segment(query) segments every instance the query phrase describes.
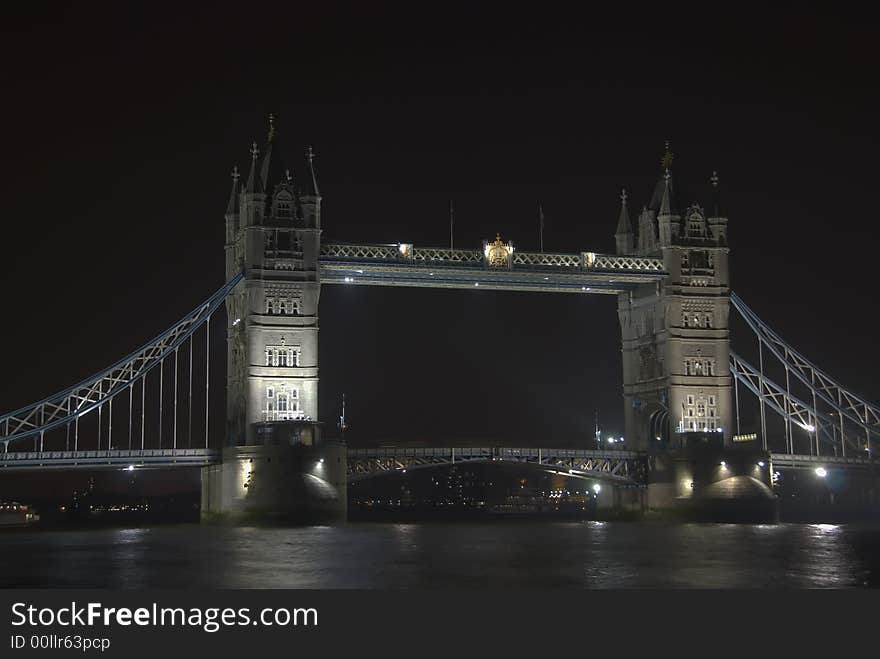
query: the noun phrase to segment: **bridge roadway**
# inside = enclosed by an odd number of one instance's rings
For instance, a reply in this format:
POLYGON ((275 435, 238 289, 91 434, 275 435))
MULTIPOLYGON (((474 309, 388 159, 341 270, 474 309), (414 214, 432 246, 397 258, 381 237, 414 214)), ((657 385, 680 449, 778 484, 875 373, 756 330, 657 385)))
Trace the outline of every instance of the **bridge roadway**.
MULTIPOLYGON (((551 470, 564 470, 573 476, 598 478, 632 484, 644 482, 649 455, 643 452, 619 450, 588 450, 533 448, 420 448, 397 447, 393 448, 354 448, 348 450, 348 475, 351 480, 400 470, 460 463, 498 461, 527 463, 551 470)), ((61 470, 128 469, 198 467, 221 462, 221 450, 199 448, 167 449, 12 452, 0 453, 0 472, 61 470)), ((838 470, 880 472, 880 461, 864 458, 829 456, 813 456, 772 453, 770 458, 774 468, 811 470, 821 467, 838 470)))
POLYGON ((505 267, 489 267, 484 250, 421 248, 410 244, 366 245, 323 244, 319 260, 319 276, 322 284, 342 284, 467 289, 479 288, 496 290, 616 294, 641 284, 659 281, 667 275, 662 259, 653 257, 603 255, 590 252, 574 253, 538 253, 511 251, 505 267))

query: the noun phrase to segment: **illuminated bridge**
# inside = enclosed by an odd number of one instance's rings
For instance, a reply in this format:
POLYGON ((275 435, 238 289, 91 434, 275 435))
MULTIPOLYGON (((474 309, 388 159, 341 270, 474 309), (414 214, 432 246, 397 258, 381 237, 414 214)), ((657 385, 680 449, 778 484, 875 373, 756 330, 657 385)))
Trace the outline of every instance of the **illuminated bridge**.
MULTIPOLYGON (((426 247, 404 242, 389 244, 321 243, 321 198, 309 150, 305 190, 295 187, 289 174, 278 173, 271 137, 263 154, 254 145, 249 177, 243 182, 235 171, 225 219, 227 283, 189 314, 125 357, 73 386, 0 417, 0 473, 20 470, 201 467, 222 513, 225 505, 244 511, 253 499, 264 503, 290 479, 277 467, 287 459, 276 447, 305 447, 314 458, 297 458, 297 469, 326 464, 327 474, 309 474, 332 489, 347 479, 466 461, 511 461, 624 483, 649 484, 666 456, 684 456, 694 447, 717 446, 721 456, 751 455, 749 478, 770 490, 775 468, 874 472, 873 449, 880 431, 880 407, 846 387, 772 330, 729 286, 728 222, 716 197, 706 205, 677 206, 672 195, 671 153, 664 155, 664 171, 634 227, 622 194, 613 255, 578 249, 557 253, 523 251, 499 236, 471 248, 426 247), (626 451, 522 448, 351 449, 345 458, 322 454, 317 397, 319 289, 327 284, 615 295, 621 329, 626 451), (226 419, 210 419, 211 364, 227 362, 226 419), (227 337, 226 355, 211 354, 209 336, 218 330, 227 337), (741 351, 732 350, 730 317, 737 312, 747 331, 733 339, 741 351), (743 410, 754 404, 758 422, 743 410), (770 428, 772 417, 782 420, 778 431, 770 428), (265 446, 264 464, 253 456, 265 446)), ((688 497, 699 478, 686 476, 669 496, 688 497)))

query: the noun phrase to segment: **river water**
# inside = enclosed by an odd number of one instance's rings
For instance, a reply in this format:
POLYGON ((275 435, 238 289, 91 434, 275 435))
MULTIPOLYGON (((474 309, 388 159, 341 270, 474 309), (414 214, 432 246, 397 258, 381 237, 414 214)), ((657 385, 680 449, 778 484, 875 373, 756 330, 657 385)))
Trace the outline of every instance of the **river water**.
POLYGON ((880 587, 880 528, 852 525, 802 524, 759 525, 501 521, 484 523, 350 523, 342 526, 282 528, 175 525, 123 529, 11 531, 0 532, 0 587, 208 588, 424 588, 447 587, 484 588, 509 587, 639 588, 799 588, 880 587))

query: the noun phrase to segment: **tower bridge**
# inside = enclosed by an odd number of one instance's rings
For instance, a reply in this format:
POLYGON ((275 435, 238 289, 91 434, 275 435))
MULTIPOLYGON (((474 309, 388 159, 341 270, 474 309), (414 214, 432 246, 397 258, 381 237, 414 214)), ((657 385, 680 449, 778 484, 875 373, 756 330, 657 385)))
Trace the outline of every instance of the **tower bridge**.
POLYGON ((344 514, 346 480, 411 468, 464 461, 501 460, 568 469, 573 475, 610 479, 645 486, 649 507, 664 507, 696 498, 733 478, 749 486, 753 495, 772 499, 773 468, 874 471, 873 447, 880 432, 880 407, 852 392, 782 339, 729 289, 728 220, 721 207, 718 176, 711 176, 706 204, 677 205, 668 145, 651 199, 631 222, 626 192, 622 194, 615 235, 616 254, 577 250, 560 253, 525 252, 499 234, 472 248, 432 247, 410 244, 352 244, 322 241, 321 198, 311 148, 306 152, 304 184, 296 183, 282 159, 273 125, 263 149, 253 143, 248 177, 243 181, 235 167, 225 218, 226 285, 166 331, 122 359, 70 388, 0 417, 0 472, 59 469, 203 467, 203 513, 233 516, 311 512, 344 514), (616 295, 621 332, 626 451, 566 451, 561 449, 515 448, 352 450, 323 436, 318 407, 318 325, 320 288, 328 284, 616 295), (225 392, 210 391, 211 354, 209 335, 225 331, 227 372, 225 392), (737 341, 757 340, 757 365, 731 350, 730 310, 739 313, 751 334, 737 341), (743 429, 741 409, 752 398, 758 407, 760 427, 743 429), (210 419, 210 396, 225 395, 226 419, 210 419), (783 420, 784 434, 778 437, 768 430, 768 413, 783 420), (225 306, 225 328, 211 327, 220 306, 225 306), (783 385, 769 377, 771 363, 785 374, 783 385))

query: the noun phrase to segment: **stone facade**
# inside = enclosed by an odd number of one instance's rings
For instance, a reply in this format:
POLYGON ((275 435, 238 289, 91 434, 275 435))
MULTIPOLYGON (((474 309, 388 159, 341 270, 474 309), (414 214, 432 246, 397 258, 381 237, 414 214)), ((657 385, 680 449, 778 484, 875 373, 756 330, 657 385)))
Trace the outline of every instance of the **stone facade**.
POLYGON ((695 202, 681 214, 676 207, 670 170, 672 157, 667 149, 663 171, 650 203, 639 212, 637 233, 631 228, 624 194, 616 235, 618 253, 662 257, 669 277, 655 284, 646 284, 618 296, 618 312, 621 329, 626 438, 627 446, 638 450, 683 445, 686 437, 720 438, 729 446, 734 433, 732 379, 729 369, 729 299, 730 291, 726 218, 720 213, 716 175, 711 178, 712 211, 708 214, 695 202))
POLYGON ((246 279, 228 298, 227 446, 258 444, 256 423, 302 419, 318 421, 318 311, 320 292, 318 273, 321 226, 321 204, 309 151, 305 184, 300 186, 283 165, 272 129, 263 152, 254 143, 249 177, 243 185, 235 172, 226 218, 226 275, 228 279, 243 271, 246 279))

